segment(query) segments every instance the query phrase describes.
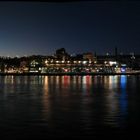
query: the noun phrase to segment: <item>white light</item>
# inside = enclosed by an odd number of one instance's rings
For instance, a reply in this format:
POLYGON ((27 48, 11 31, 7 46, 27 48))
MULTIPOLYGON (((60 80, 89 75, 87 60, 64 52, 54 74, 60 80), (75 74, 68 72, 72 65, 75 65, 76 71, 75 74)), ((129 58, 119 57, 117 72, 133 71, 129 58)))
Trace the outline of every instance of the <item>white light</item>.
POLYGON ((118 63, 115 61, 109 61, 109 63, 112 67, 112 65, 116 65, 118 63))
POLYGON ((87 62, 88 61, 83 61, 83 64, 86 64, 87 62))

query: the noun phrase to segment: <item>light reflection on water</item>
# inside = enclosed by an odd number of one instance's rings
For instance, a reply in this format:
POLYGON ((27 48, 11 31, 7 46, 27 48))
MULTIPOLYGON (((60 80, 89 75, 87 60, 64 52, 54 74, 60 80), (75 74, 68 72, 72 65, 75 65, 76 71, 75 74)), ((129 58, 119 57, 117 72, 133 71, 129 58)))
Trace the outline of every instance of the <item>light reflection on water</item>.
POLYGON ((0 108, 1 108, 0 113, 1 116, 0 121, 0 128, 5 132, 2 133, 14 135, 16 133, 19 137, 22 130, 25 129, 27 130, 23 132, 27 135, 34 136, 44 135, 51 136, 55 134, 54 136, 71 135, 76 136, 85 136, 91 136, 101 134, 105 134, 108 130, 113 134, 126 134, 128 127, 135 124, 135 118, 138 125, 140 122, 139 118, 140 114, 138 109, 139 105, 139 100, 140 96, 136 93, 139 92, 139 88, 136 89, 137 85, 140 81, 139 77, 133 76, 90 76, 86 76, 10 76, 0 77, 0 99, 1 103, 0 108), (137 107, 134 110, 133 106, 137 107), (137 103, 138 107, 135 106, 137 103))

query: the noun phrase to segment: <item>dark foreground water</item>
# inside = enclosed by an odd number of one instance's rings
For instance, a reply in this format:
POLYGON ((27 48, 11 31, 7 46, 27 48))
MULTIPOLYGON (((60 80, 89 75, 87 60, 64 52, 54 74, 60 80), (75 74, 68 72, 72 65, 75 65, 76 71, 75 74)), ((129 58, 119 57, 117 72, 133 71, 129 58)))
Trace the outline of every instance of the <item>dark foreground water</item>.
POLYGON ((140 126, 140 76, 1 76, 0 79, 0 138, 15 138, 19 139, 24 138, 37 138, 42 139, 62 137, 74 138, 75 137, 83 138, 103 136, 123 136, 136 135, 140 126))

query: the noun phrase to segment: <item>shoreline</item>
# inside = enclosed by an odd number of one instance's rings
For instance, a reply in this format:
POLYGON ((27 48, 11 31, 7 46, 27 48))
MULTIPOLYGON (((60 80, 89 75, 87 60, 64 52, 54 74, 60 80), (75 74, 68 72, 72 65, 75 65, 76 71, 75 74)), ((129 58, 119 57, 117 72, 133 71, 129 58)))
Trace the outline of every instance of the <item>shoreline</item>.
POLYGON ((98 75, 115 75, 113 76, 118 75, 140 75, 140 72, 128 72, 130 73, 126 72, 128 73, 0 73, 0 76, 6 76, 10 75, 15 76, 66 76, 64 75, 71 76, 76 76, 76 75, 80 76, 91 75, 91 76, 98 75))

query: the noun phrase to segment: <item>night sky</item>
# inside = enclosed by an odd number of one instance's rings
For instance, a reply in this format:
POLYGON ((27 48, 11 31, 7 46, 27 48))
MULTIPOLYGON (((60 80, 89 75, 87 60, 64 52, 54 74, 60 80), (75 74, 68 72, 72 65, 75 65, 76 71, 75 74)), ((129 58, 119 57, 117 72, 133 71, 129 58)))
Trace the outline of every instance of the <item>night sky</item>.
POLYGON ((95 1, 93 2, 73 2, 63 3, 31 2, 0 2, 0 56, 13 56, 17 55, 21 56, 26 55, 50 55, 55 53, 55 50, 64 47, 68 53, 73 54, 89 52, 100 54, 104 54, 108 52, 112 54, 114 53, 114 48, 117 47, 119 52, 126 53, 132 52, 140 54, 140 2, 110 2, 112 1, 105 2, 101 1, 99 2, 95 1))

